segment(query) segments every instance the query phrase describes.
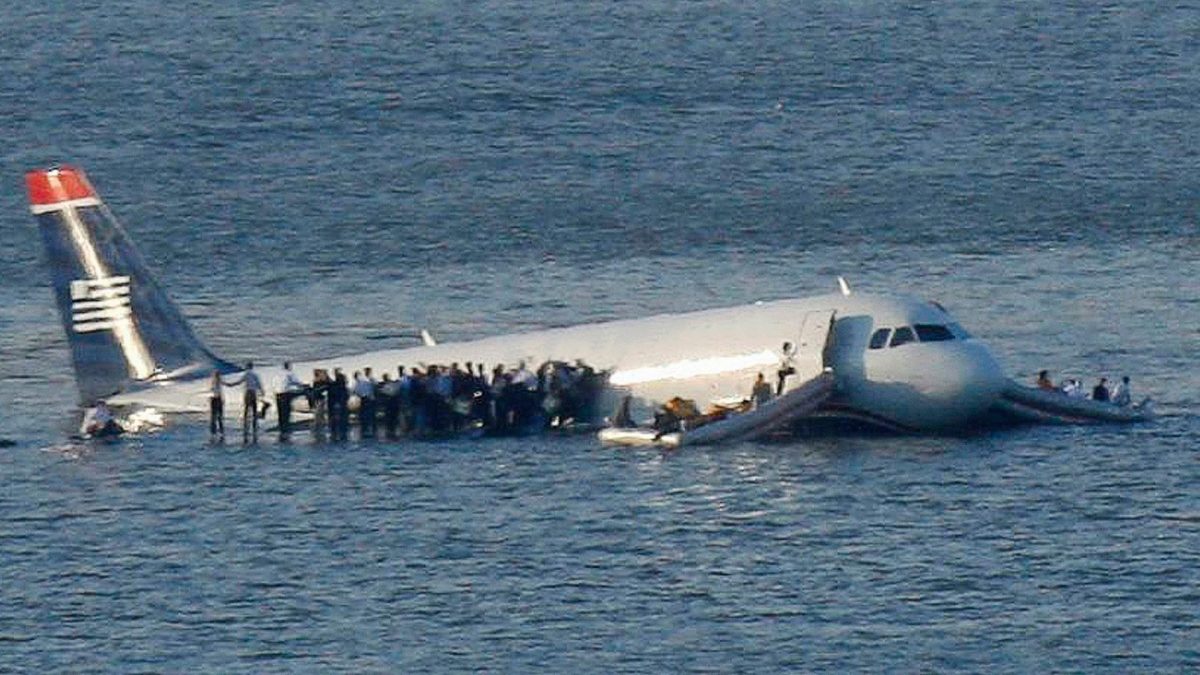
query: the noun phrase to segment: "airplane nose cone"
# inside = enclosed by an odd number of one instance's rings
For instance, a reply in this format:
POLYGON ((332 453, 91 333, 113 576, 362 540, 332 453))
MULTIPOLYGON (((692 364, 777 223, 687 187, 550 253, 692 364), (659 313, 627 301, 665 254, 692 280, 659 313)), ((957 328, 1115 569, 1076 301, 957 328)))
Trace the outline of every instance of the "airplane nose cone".
POLYGON ((935 418, 937 426, 948 427, 966 424, 987 412, 999 397, 1006 383, 1006 379, 998 362, 984 345, 976 342, 965 342, 956 345, 945 353, 944 357, 938 360, 935 376, 930 380, 935 383, 927 395, 936 400, 941 411, 935 418))
POLYGON ((973 424, 986 414, 999 398, 1007 382, 1000 365, 985 345, 974 340, 959 340, 907 346, 882 352, 880 361, 873 364, 862 386, 856 387, 852 381, 841 390, 850 405, 880 417, 914 429, 936 430, 960 428, 973 424))
POLYGON ((999 398, 1007 383, 1007 379, 998 361, 984 345, 976 343, 968 345, 963 358, 965 362, 964 369, 968 372, 965 389, 969 392, 967 396, 973 406, 970 416, 982 414, 992 407, 999 398))

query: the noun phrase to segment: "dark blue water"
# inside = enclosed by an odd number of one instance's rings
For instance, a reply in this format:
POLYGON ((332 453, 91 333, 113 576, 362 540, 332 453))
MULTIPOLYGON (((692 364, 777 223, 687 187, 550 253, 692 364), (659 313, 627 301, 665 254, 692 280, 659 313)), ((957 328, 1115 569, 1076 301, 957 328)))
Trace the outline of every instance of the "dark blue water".
POLYGON ((0 14, 0 361, 0 436, 18 444, 0 451, 0 670, 211 671, 1044 671, 1187 672, 1200 668, 1200 373, 1200 126, 1200 6, 1129 3, 753 3, 411 3, 395 10, 363 1, 157 4, 134 0, 50 8, 10 2, 0 14), (1109 428, 1030 428, 946 438, 831 438, 681 452, 612 452, 585 438, 452 444, 210 447, 194 422, 120 446, 72 445, 73 379, 20 179, 25 170, 57 161, 84 165, 199 331, 220 354, 267 361, 378 349, 405 341, 370 338, 428 328, 441 340, 830 291, 839 273, 858 288, 904 290, 942 301, 1022 379, 1041 368, 1088 379, 1128 374, 1164 415, 1152 425, 1109 428))

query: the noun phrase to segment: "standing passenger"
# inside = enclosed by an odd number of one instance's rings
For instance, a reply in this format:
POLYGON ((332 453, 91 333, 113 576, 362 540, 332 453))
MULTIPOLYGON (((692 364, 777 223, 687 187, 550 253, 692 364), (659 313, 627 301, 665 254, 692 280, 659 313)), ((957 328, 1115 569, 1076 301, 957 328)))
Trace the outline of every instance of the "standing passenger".
POLYGON ((399 434, 408 434, 412 432, 414 426, 412 390, 412 377, 405 370, 405 366, 401 365, 397 367, 398 379, 398 399, 400 412, 399 417, 400 425, 399 434))
POLYGON ((323 442, 326 438, 326 426, 328 422, 328 405, 327 396, 330 383, 327 371, 323 369, 315 369, 313 373, 313 382, 307 393, 309 406, 313 414, 313 431, 314 439, 323 442))
POLYGON ((223 385, 219 371, 214 371, 210 380, 210 435, 217 437, 223 438, 225 430, 223 417, 224 413, 223 385))
POLYGON ((506 390, 508 386, 507 376, 502 366, 498 365, 493 368, 490 390, 492 404, 490 415, 490 430, 503 434, 507 431, 509 416, 509 396, 506 390))
POLYGON ((524 360, 520 360, 516 371, 512 375, 510 380, 511 384, 522 387, 528 390, 534 390, 537 386, 537 377, 528 369, 524 360))
POLYGON ((453 384, 449 374, 445 368, 436 366, 430 366, 427 381, 427 399, 431 404, 431 415, 433 431, 440 433, 446 431, 450 425, 451 405, 453 390, 453 384))
POLYGON ((275 387, 279 432, 281 441, 287 439, 290 429, 290 422, 293 399, 303 392, 304 386, 293 371, 290 362, 286 361, 283 363, 284 371, 275 387))
POLYGON ((478 421, 483 429, 489 429, 491 425, 490 415, 491 407, 491 393, 485 373, 484 365, 480 363, 476 365, 478 374, 468 373, 472 383, 472 419, 478 421))
POLYGON ((364 378, 369 386, 369 394, 364 401, 367 405, 366 414, 366 418, 368 425, 368 432, 370 437, 375 437, 377 428, 377 414, 379 409, 377 396, 378 392, 378 383, 373 376, 372 367, 364 367, 364 378))
POLYGON ((254 370, 253 362, 247 362, 245 370, 239 378, 230 384, 236 385, 240 383, 244 386, 242 415, 243 423, 243 441, 248 443, 252 439, 257 443, 258 419, 258 402, 263 392, 263 386, 260 378, 254 370))
POLYGON ((430 423, 428 399, 431 395, 428 390, 426 374, 420 368, 414 367, 411 371, 409 390, 409 398, 411 406, 412 424, 409 431, 417 436, 423 436, 427 433, 430 423))
POLYGON ((451 430, 456 432, 462 429, 465 425, 466 418, 469 411, 469 403, 468 399, 470 386, 468 378, 459 367, 458 362, 453 362, 450 368, 449 375, 451 392, 449 402, 451 430))
POLYGON ((395 440, 397 436, 397 429, 399 418, 400 403, 399 396, 399 383, 391 379, 390 374, 384 372, 376 394, 378 405, 382 408, 385 428, 385 437, 390 440, 395 440))
POLYGON ((332 440, 347 440, 349 422, 347 409, 349 396, 347 380, 345 375, 340 368, 335 368, 333 381, 330 385, 328 395, 330 432, 332 440))
POLYGON ((784 391, 786 382, 788 376, 795 374, 796 371, 794 366, 796 350, 790 341, 785 341, 782 345, 782 358, 777 373, 777 385, 775 395, 782 395, 784 391))
POLYGON ((364 439, 372 437, 374 433, 374 384, 368 373, 361 375, 356 371, 354 375, 353 394, 357 397, 359 402, 358 415, 360 427, 360 437, 364 439))

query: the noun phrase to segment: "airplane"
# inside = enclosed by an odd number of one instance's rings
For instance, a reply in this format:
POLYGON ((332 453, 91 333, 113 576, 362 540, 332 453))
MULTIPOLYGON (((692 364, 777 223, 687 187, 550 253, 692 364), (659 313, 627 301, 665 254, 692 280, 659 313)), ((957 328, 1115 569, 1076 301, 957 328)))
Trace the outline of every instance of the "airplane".
MULTIPOLYGON (((968 428, 987 416, 1010 383, 988 346, 965 331, 943 305, 911 296, 856 292, 839 278, 840 291, 824 295, 567 327, 439 344, 423 331, 423 345, 294 363, 295 371, 306 374, 314 368, 395 372, 396 366, 466 362, 506 365, 581 361, 606 374, 610 399, 631 395, 643 413, 675 396, 705 402, 749 397, 757 374, 773 379, 782 368, 793 372, 786 385, 790 390, 823 373, 832 373, 835 385, 811 417, 853 422, 907 433, 968 428)), ((111 406, 152 408, 165 413, 206 413, 212 371, 236 378, 242 367, 214 354, 204 345, 156 279, 122 227, 79 167, 63 166, 26 173, 30 207, 42 235, 62 324, 67 336, 82 406, 104 399, 111 406)), ((282 368, 256 368, 267 386, 280 376, 282 368)))

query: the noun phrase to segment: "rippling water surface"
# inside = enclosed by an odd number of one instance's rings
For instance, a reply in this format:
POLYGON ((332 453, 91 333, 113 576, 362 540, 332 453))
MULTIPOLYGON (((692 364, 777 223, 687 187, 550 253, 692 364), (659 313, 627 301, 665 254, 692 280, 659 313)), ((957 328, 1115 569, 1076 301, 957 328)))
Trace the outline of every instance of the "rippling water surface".
POLYGON ((1200 99, 1200 8, 1129 3, 918 6, 895 3, 413 3, 397 9, 360 1, 154 4, 134 1, 42 10, 19 2, 0 8, 0 217, 0 437, 16 444, 0 451, 0 670, 431 671, 1192 671, 1200 667, 1200 421, 1200 283, 1197 104, 1200 99), (1156 423, 1131 427, 1027 428, 949 437, 840 437, 675 452, 613 452, 584 437, 469 443, 211 446, 195 421, 115 446, 73 445, 73 378, 20 181, 24 170, 58 161, 84 165, 199 331, 220 354, 268 361, 381 349, 424 327, 446 341, 542 327, 825 292, 840 273, 857 288, 902 290, 941 300, 1022 379, 1042 368, 1087 379, 1128 374, 1163 414, 1156 423))

